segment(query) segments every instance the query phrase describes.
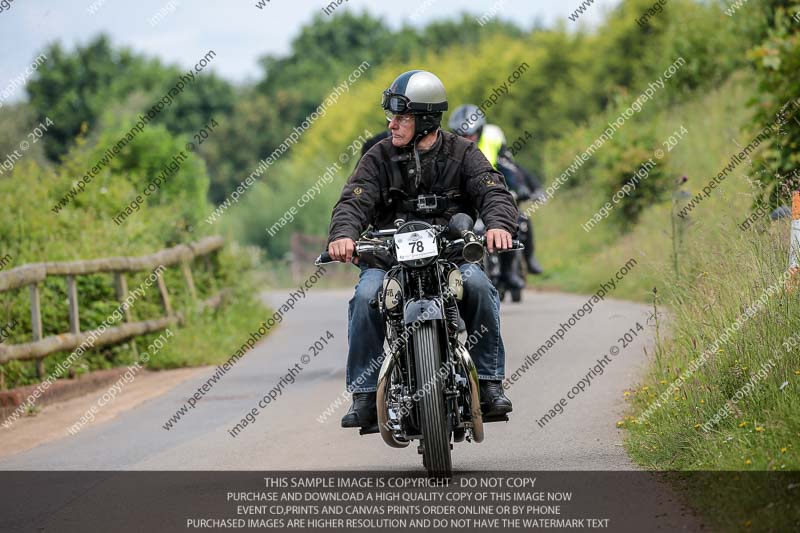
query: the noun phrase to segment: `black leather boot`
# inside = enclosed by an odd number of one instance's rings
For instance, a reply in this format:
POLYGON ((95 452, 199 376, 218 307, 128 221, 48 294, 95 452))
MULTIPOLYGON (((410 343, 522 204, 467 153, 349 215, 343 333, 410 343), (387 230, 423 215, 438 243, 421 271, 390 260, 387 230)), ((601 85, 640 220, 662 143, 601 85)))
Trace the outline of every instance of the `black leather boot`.
POLYGON ((532 223, 528 222, 527 226, 527 230, 523 236, 521 236, 525 247, 525 259, 528 272, 535 275, 542 274, 543 270, 535 256, 535 247, 533 229, 532 223))
POLYGON ((349 410, 340 421, 343 428, 364 428, 374 426, 377 422, 376 392, 369 392, 367 393, 353 393, 353 402, 349 410))
POLYGON ((514 266, 515 254, 520 252, 507 252, 499 254, 501 270, 501 279, 505 282, 507 289, 523 289, 525 286, 525 280, 515 271, 514 266))
POLYGON ((486 417, 495 416, 502 416, 512 411, 512 403, 505 395, 503 390, 501 381, 496 381, 480 380, 480 394, 482 414, 486 417))
POLYGON ((533 254, 531 254, 526 257, 526 264, 528 271, 532 274, 537 275, 542 274, 543 270, 541 266, 533 254))

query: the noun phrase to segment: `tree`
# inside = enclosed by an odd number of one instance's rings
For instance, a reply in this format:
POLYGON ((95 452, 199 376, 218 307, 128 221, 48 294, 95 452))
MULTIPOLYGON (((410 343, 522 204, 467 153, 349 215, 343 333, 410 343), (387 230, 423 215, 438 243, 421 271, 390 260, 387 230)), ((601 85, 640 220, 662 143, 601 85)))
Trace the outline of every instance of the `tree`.
MULTIPOLYGON (((163 97, 185 71, 175 67, 163 66, 160 61, 135 54, 127 48, 114 49, 107 36, 101 34, 84 46, 77 46, 73 52, 65 52, 58 42, 51 45, 44 51, 48 59, 38 70, 27 86, 31 105, 39 121, 49 117, 54 124, 48 135, 46 154, 53 160, 64 154, 81 131, 84 122, 91 133, 104 110, 125 99, 133 92, 143 92, 149 96, 139 111, 143 113, 163 97)), ((163 124, 173 133, 194 133, 209 120, 227 114, 232 108, 233 93, 231 85, 208 72, 202 72, 154 121, 163 124)))
POLYGON ((207 161, 211 183, 209 198, 216 203, 221 203, 252 171, 261 159, 271 153, 285 139, 284 130, 288 120, 287 115, 297 104, 299 97, 294 93, 283 93, 272 98, 251 90, 245 90, 237 97, 232 112, 219 121, 219 126, 211 135, 208 142, 203 144, 199 152, 207 161))
POLYGON ((770 145, 759 153, 758 162, 768 172, 760 172, 757 179, 763 185, 762 193, 756 198, 756 202, 767 202, 773 206, 788 203, 792 192, 800 188, 800 105, 800 77, 800 24, 794 17, 800 18, 800 5, 797 1, 771 0, 763 8, 766 14, 766 36, 763 42, 751 51, 750 56, 754 62, 759 76, 759 95, 752 101, 756 109, 756 114, 753 134, 765 128, 773 128, 770 145))
POLYGON ((381 62, 393 47, 391 31, 379 20, 365 13, 359 16, 346 11, 329 18, 317 13, 312 21, 301 29, 300 33, 292 42, 290 55, 282 58, 267 55, 259 60, 264 72, 264 78, 256 87, 264 95, 274 97, 286 92, 292 92, 301 96, 299 103, 289 116, 289 128, 300 122, 321 102, 334 86, 339 84, 359 65, 366 61, 373 67, 381 62))
POLYGON ((45 52, 47 59, 27 85, 31 105, 35 111, 38 122, 48 117, 55 123, 49 131, 46 146, 47 156, 53 160, 65 153, 81 130, 81 125, 85 123, 91 128, 97 118, 110 101, 123 97, 134 88, 150 90, 163 84, 166 74, 157 60, 146 60, 127 49, 113 50, 107 36, 100 35, 84 46, 77 46, 74 52, 68 54, 58 42, 48 46, 45 52))

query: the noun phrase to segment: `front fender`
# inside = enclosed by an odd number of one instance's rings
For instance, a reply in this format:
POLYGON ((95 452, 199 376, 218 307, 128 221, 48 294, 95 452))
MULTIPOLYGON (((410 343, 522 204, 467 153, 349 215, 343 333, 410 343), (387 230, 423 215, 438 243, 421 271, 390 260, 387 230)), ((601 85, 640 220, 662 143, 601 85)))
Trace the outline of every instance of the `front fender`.
POLYGON ((408 302, 405 306, 404 311, 404 321, 407 325, 417 321, 422 322, 436 320, 440 320, 444 319, 444 314, 442 302, 438 299, 421 299, 408 302))

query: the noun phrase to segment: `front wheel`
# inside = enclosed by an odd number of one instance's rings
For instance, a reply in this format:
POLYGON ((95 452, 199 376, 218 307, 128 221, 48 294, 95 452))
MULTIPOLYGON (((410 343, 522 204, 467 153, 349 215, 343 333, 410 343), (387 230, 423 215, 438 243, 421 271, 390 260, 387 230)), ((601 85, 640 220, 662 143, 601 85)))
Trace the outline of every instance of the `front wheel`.
POLYGON ((441 364, 441 350, 439 342, 439 333, 436 322, 424 322, 419 328, 413 339, 414 351, 416 358, 416 369, 418 405, 424 452, 423 461, 430 477, 450 478, 452 471, 450 440, 443 390, 446 377, 438 371, 443 368, 441 364))

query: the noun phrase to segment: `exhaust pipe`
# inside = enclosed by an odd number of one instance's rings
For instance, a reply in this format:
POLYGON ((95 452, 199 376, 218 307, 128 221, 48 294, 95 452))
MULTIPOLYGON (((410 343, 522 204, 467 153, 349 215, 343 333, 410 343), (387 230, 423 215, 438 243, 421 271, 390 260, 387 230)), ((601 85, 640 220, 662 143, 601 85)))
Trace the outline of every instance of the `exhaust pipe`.
POLYGON ((484 439, 484 430, 480 402, 479 382, 476 368, 472 359, 469 353, 464 346, 459 343, 456 351, 456 355, 459 359, 467 375, 470 385, 470 398, 472 425, 473 440, 477 443, 481 443, 484 439))
POLYGON ((396 364, 394 355, 385 357, 379 373, 376 394, 376 401, 378 424, 379 430, 382 438, 387 445, 394 448, 406 448, 410 443, 410 441, 397 439, 388 427, 389 419, 389 413, 386 398, 387 392, 390 385, 390 378, 396 364))

